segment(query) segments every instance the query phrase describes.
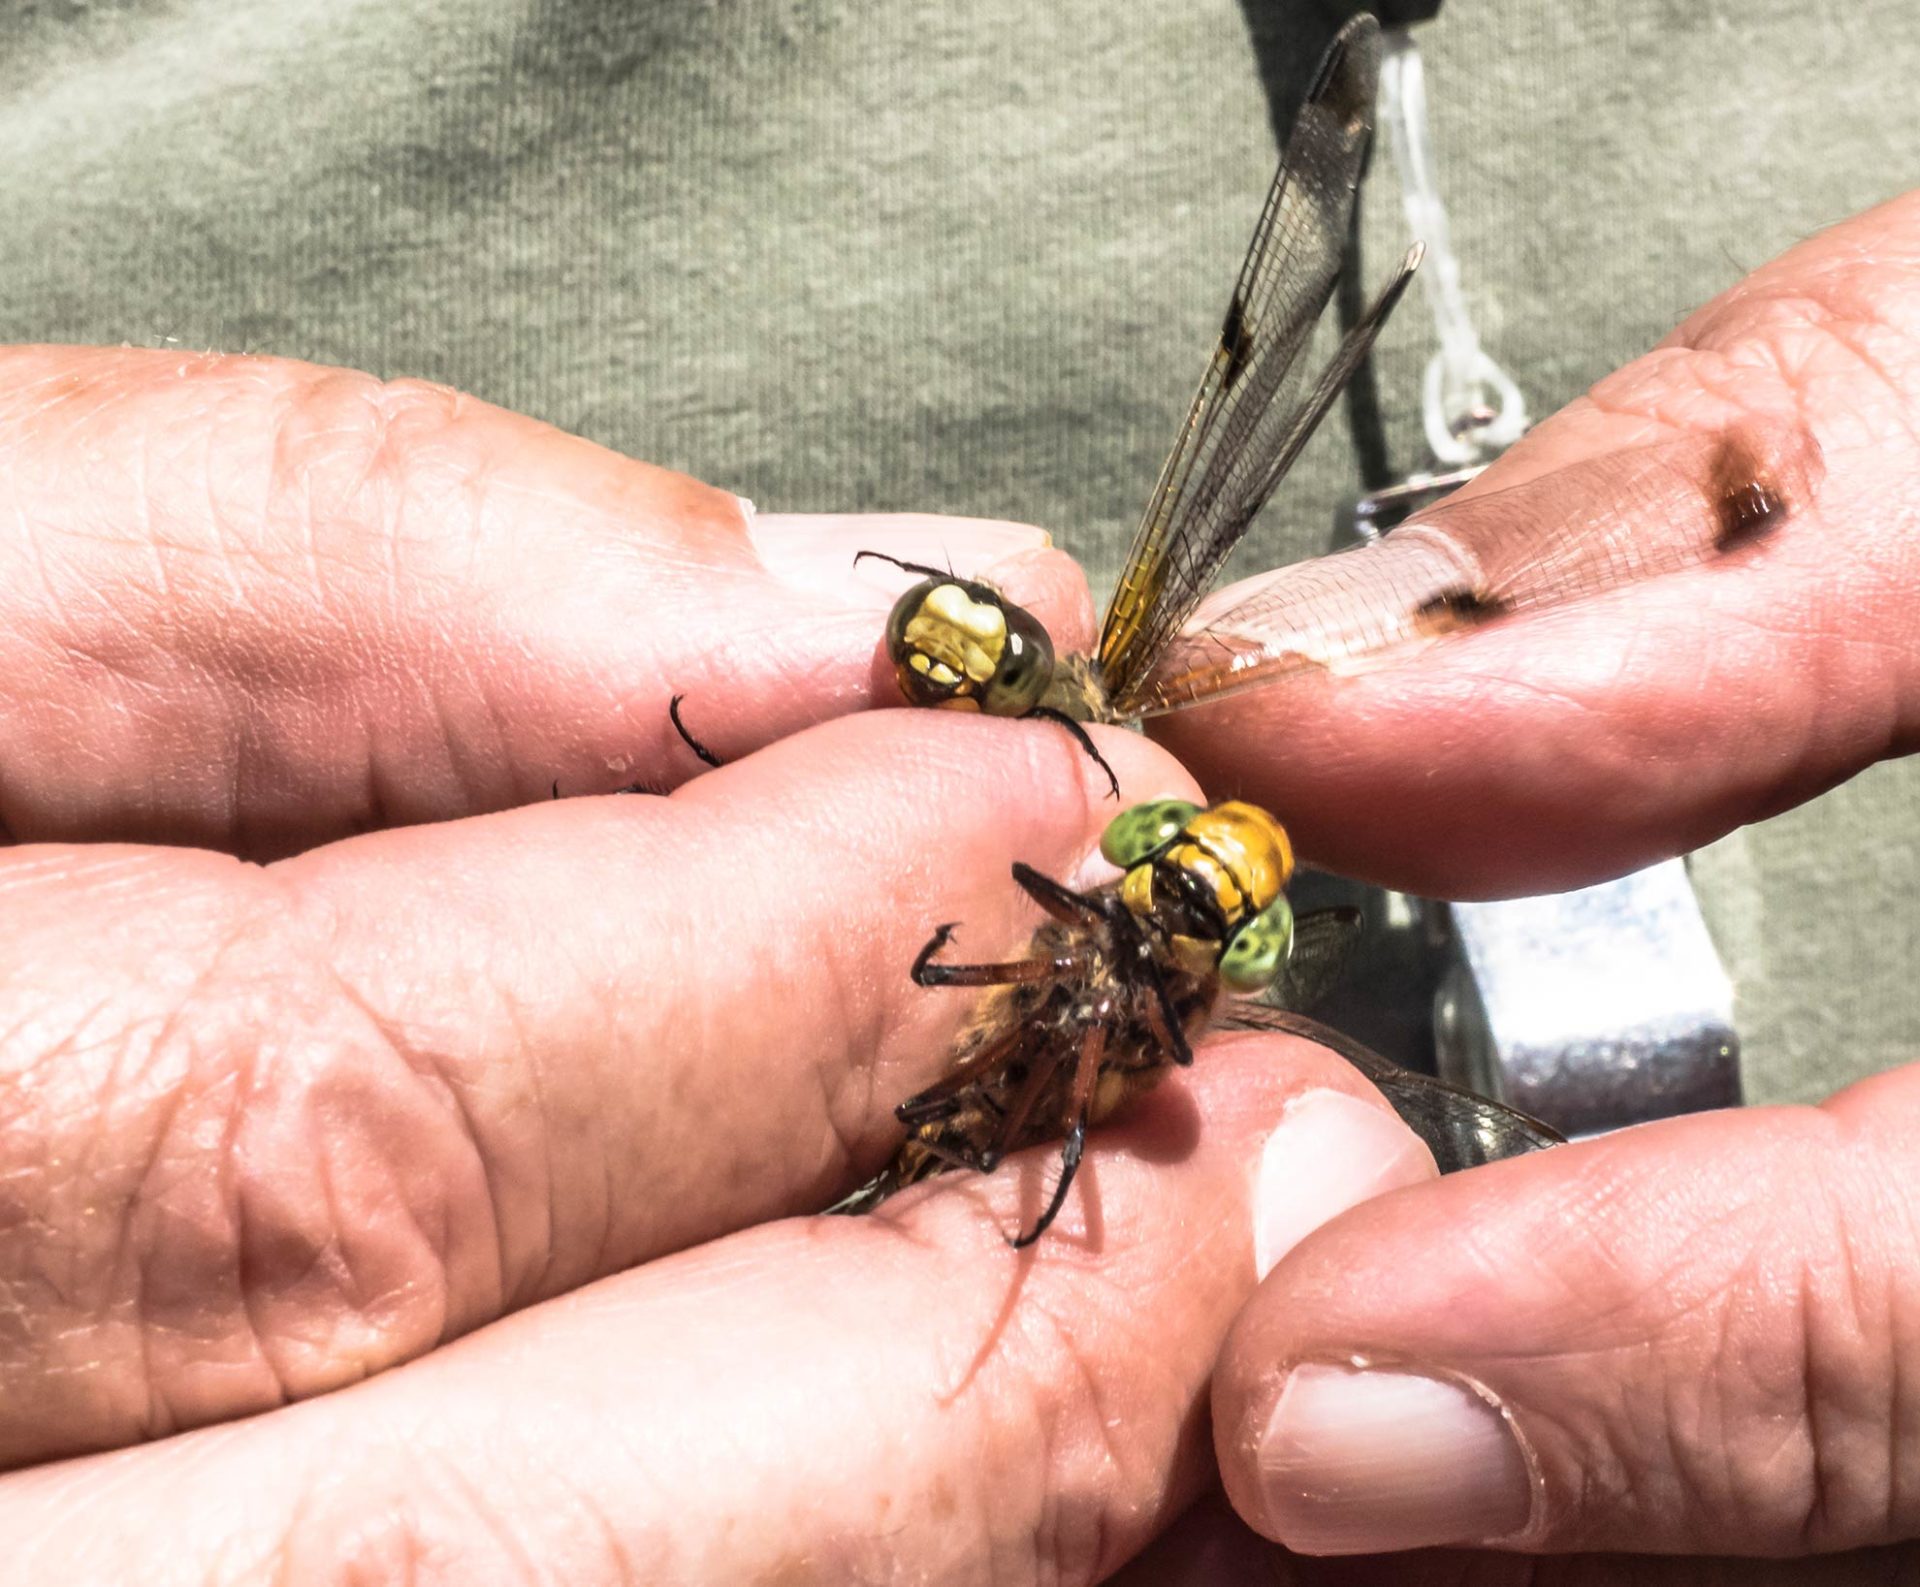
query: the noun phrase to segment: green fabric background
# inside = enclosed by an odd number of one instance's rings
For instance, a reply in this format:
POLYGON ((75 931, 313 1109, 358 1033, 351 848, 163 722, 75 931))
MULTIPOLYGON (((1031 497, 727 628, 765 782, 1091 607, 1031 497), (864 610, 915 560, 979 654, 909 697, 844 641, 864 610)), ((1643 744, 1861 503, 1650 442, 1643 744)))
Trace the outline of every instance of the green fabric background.
MULTIPOLYGON (((1019 517, 1046 524, 1102 576, 1113 569, 1196 375, 1274 158, 1259 62, 1236 4, 890 0, 44 0, 0 12, 0 336, 265 351, 444 381, 781 508, 911 508, 1019 517)), ((1912 0, 1617 0, 1453 0, 1423 38, 1441 167, 1473 306, 1490 346, 1544 414, 1665 334, 1689 309, 1808 232, 1920 183, 1920 26, 1912 0)), ((1806 1096, 1920 1052, 1920 998, 1914 988, 1920 768, 1882 766, 1814 805, 1716 844, 1695 866, 1713 925, 1738 981, 1753 1096, 1806 1096)), ((1318 438, 1247 555, 1259 562, 1319 549, 1353 470, 1342 424, 1318 438)), ((1410 299, 1379 357, 1397 457, 1411 461, 1424 314, 1410 299)), ((1286 76, 1302 15, 1251 0, 1270 75, 1286 76)), ((1391 188, 1379 182, 1367 221, 1372 274, 1401 247, 1391 188)))

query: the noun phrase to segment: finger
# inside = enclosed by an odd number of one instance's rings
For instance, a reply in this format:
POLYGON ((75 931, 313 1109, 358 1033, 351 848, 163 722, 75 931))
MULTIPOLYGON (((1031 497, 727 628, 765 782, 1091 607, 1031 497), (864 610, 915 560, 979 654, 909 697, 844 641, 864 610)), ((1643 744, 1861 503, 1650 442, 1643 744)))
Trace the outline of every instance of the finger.
MULTIPOLYGON (((1053 1153, 1022 1153, 998 1174, 918 1187, 872 1218, 795 1220, 750 1231, 547 1304, 351 1392, 138 1452, 0 1480, 0 1518, 21 1580, 122 1580, 161 1524, 170 1540, 163 1566, 203 1581, 210 1561, 273 1558, 285 1575, 393 1572, 396 1561, 429 1559, 442 1580, 489 1580, 527 1559, 562 1580, 1093 1582, 1114 1569, 1202 1487, 1210 1464, 1201 1397, 1222 1331, 1255 1282, 1255 1189, 1293 1157, 1281 1135, 1311 1102, 1329 1133, 1315 1159, 1432 1172, 1398 1120, 1332 1055, 1285 1038, 1237 1038, 1204 1045, 1195 1066, 1096 1137, 1060 1233, 1019 1254, 1005 1234, 1041 1191, 1053 1153)), ((1345 1204, 1322 1179, 1298 1190, 1345 1204)))
POLYGON ((1904 1545, 1786 1560, 1615 1555, 1544 1557, 1443 1550, 1368 1556, 1315 1557, 1290 1554, 1247 1529, 1220 1496, 1199 1502, 1134 1562, 1110 1579, 1115 1587, 1393 1587, 1886 1587, 1907 1581, 1920 1560, 1920 1547, 1904 1545))
MULTIPOLYGON (((116 1444, 259 1409, 355 1380, 535 1299, 750 1222, 826 1205, 874 1171, 899 1142, 891 1107, 942 1072, 970 1002, 912 986, 908 967, 937 923, 962 921, 962 941, 1000 954, 1024 945, 1034 914, 1007 874, 1015 859, 1070 877, 1094 849, 1113 808, 1104 772, 1056 727, 887 711, 827 724, 701 780, 678 797, 577 800, 349 840, 261 870, 201 851, 31 847, 0 860, 10 947, 0 971, 7 1109, 0 1123, 0 1294, 0 1463, 116 1444)), ((1185 774, 1136 735, 1104 734, 1107 754, 1134 797, 1191 792, 1185 774)))
POLYGON ((854 569, 855 551, 902 546, 1000 577, 1070 634, 1088 621, 1076 575, 1035 528, 926 518, 756 518, 738 498, 444 389, 279 360, 68 348, 0 349, 0 479, 13 531, 0 540, 0 726, 9 748, 0 784, 0 820, 16 839, 168 840, 271 856, 372 826, 444 819, 568 791, 606 791, 632 781, 671 786, 700 768, 668 723, 667 701, 680 692, 715 746, 734 756, 826 716, 897 698, 874 662, 893 589, 878 568, 854 569))
POLYGON ((1167 1530, 1109 1580, 1111 1587, 1293 1587, 1282 1551, 1247 1528, 1218 1489, 1212 1489, 1187 1509, 1167 1530))
POLYGON ((1275 1271, 1235 1329, 1214 1390, 1221 1465, 1237 1509, 1256 1527, 1302 1551, 1339 1554, 1472 1542, 1531 1552, 1618 1550, 1779 1555, 1885 1544, 1920 1530, 1920 1447, 1910 1375, 1920 1284, 1912 1234, 1920 1069, 1856 1085, 1821 1108, 1761 1109, 1668 1121, 1464 1175, 1365 1207, 1300 1244, 1275 1271))
MULTIPOLYGON (((1548 421, 1469 490, 1489 491, 1675 434, 1718 432, 1748 419, 1808 419, 1825 454, 1826 473, 1813 505, 1742 557, 1609 592, 1560 609, 1515 615, 1359 676, 1298 678, 1161 720, 1157 733, 1217 797, 1236 792, 1283 812, 1306 854, 1340 871, 1456 899, 1572 887, 1683 851, 1824 790, 1875 760, 1920 742, 1920 485, 1920 193, 1915 193, 1806 242, 1697 314, 1669 341, 1548 421)), ((1516 526, 1530 538, 1557 532, 1545 523, 1516 526)))

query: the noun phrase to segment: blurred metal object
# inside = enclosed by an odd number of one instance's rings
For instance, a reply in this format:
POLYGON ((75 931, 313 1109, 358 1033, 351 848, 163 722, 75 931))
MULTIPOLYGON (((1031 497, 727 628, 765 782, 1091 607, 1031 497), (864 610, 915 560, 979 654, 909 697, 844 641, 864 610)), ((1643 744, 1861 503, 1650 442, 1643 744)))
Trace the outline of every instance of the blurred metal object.
POLYGON ((1569 1135, 1591 1133, 1657 1117, 1738 1104, 1742 1101, 1732 986, 1719 960, 1682 861, 1673 860, 1601 885, 1563 894, 1491 903, 1455 904, 1451 912, 1461 955, 1439 988, 1434 1024, 1439 1073, 1549 1122, 1569 1135))
MULTIPOLYGON (((1360 908, 1369 928, 1348 984, 1322 1012, 1326 1021, 1405 1065, 1424 1068, 1542 1120, 1572 1137, 1688 1111, 1739 1105, 1742 1100, 1732 987, 1711 940, 1682 860, 1674 860, 1599 886, 1562 894, 1498 902, 1447 905, 1326 877, 1300 877, 1294 886, 1318 904, 1343 903, 1360 908)), ((1350 503, 1335 517, 1333 549, 1369 542, 1479 469, 1420 473, 1350 503)))

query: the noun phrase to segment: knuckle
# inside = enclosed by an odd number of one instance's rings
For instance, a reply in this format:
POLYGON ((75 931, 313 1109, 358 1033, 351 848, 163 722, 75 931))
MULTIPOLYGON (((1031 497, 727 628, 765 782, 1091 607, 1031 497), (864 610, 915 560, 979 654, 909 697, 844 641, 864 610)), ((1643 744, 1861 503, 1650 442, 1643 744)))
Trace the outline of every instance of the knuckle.
POLYGON ((1695 428, 1745 416, 1792 413, 1814 422, 1825 439, 1862 445, 1896 435, 1911 441, 1920 427, 1912 395, 1920 361, 1920 272, 1888 270, 1885 261, 1849 249, 1832 249, 1798 267, 1790 259, 1765 268, 1691 317, 1661 348, 1597 383, 1587 400, 1604 413, 1695 428))
POLYGON ((265 933, 261 946, 232 956, 211 999, 251 1039, 242 1085, 235 1088, 220 1172, 226 1183, 234 1259, 233 1295, 286 1397, 314 1394, 416 1355, 498 1310, 504 1290, 498 1220, 480 1142, 458 1086, 398 1041, 370 1006, 323 966, 323 955, 293 953, 265 933), (276 978, 264 959, 304 958, 305 972, 276 978))
POLYGON ((1914 1220, 1887 1202, 1900 1174, 1813 1109, 1770 1121, 1770 1169, 1742 1199, 1668 1246, 1622 1314, 1636 1320, 1616 1341, 1614 1370, 1595 1372, 1591 1353, 1567 1364, 1584 1382, 1565 1417, 1540 1428, 1556 1538, 1610 1547, 1651 1528, 1664 1545, 1795 1553, 1862 1546, 1910 1535, 1920 1519, 1920 1400, 1900 1370, 1920 1341, 1909 1253, 1900 1246, 1914 1220))
POLYGON ((275 414, 268 483, 269 499, 301 517, 309 532, 342 525, 357 530, 398 528, 411 501, 431 485, 437 511, 460 501, 459 483, 484 474, 486 453, 463 419, 473 404, 452 389, 416 380, 389 381, 354 372, 315 368, 288 386, 275 414))
MULTIPOLYGON (((1112 1336, 1134 1312, 1126 1297, 1096 1289, 1082 1274, 1073 1291, 1051 1304, 1035 1295, 1025 1309, 1018 1381, 1005 1401, 1015 1412, 1000 1420, 992 1467, 1003 1475, 1023 1464, 1031 1469, 1032 1482, 997 1482, 998 1501, 1016 1493, 1030 1496, 1030 1502, 1002 1516, 1019 1530, 1020 1548, 1040 1580, 1101 1580, 1145 1539, 1130 1532, 1125 1520, 1138 1516, 1165 1479, 1162 1465, 1167 1453, 1131 1406, 1119 1403, 1129 1395, 1113 1372, 1112 1336)), ((1151 1347, 1143 1340, 1136 1360, 1152 1358, 1151 1347)))
MULTIPOLYGON (((163 994, 111 1029, 92 1028, 66 1043, 70 1061, 15 1070, 7 1107, 38 1126, 12 1135, 42 1141, 32 1173, 0 1172, 14 1202, 0 1246, 12 1270, 50 1275, 31 1295, 9 1287, 29 1336, 0 1357, 0 1377, 29 1373, 41 1422, 77 1448, 165 1434, 335 1388, 419 1353, 498 1310, 503 1289, 497 1217, 480 1148, 454 1089, 399 1044, 364 1003, 338 984, 274 886, 235 887, 235 862, 208 860, 224 869, 196 950, 158 958, 145 974, 163 994)), ((182 890, 180 920, 195 914, 182 890)))

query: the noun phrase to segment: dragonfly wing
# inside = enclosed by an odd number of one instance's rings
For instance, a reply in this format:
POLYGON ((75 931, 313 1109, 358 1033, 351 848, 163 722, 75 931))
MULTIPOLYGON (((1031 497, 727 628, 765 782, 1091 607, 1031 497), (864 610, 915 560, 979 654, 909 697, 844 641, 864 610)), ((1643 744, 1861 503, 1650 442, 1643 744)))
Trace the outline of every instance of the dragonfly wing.
POLYGON ((1296 918, 1292 946, 1285 968, 1270 995, 1272 1002, 1290 1010, 1306 1012, 1319 1004, 1343 976, 1364 927, 1359 910, 1342 906, 1304 912, 1296 918))
POLYGON ((1140 688, 1133 714, 1151 715, 1259 685, 1294 670, 1356 671, 1411 647, 1512 614, 1564 604, 1636 581, 1736 559, 1786 526, 1813 496, 1825 471, 1819 445, 1809 430, 1794 422, 1752 421, 1715 434, 1693 436, 1587 460, 1508 488, 1444 501, 1390 532, 1377 543, 1288 566, 1224 592, 1200 607, 1140 688))
POLYGON ((1563 1137, 1544 1123, 1474 1092, 1400 1066, 1350 1038, 1296 1012, 1260 1004, 1237 1005, 1221 1022, 1223 1027, 1274 1031, 1301 1036, 1331 1049, 1359 1069, 1430 1148, 1443 1174, 1562 1143, 1563 1137))
POLYGON ((1280 400, 1295 384, 1296 364, 1335 286, 1370 137, 1381 50, 1379 26, 1364 13, 1341 29, 1292 128, 1231 299, 1217 344, 1183 427, 1150 499, 1105 619, 1096 660, 1112 699, 1124 700, 1193 610, 1331 397, 1319 396, 1292 412, 1280 400))

